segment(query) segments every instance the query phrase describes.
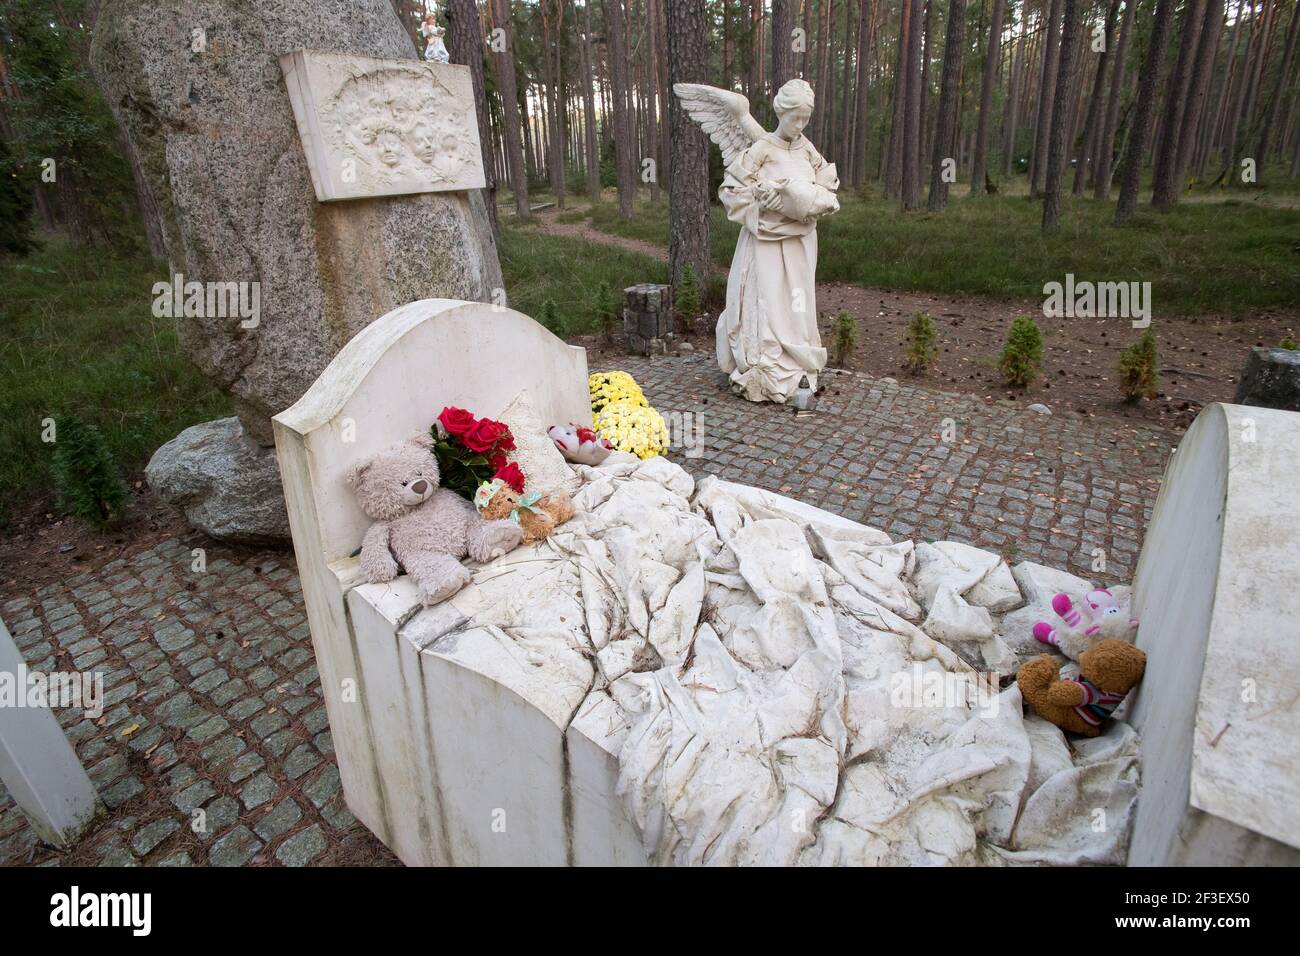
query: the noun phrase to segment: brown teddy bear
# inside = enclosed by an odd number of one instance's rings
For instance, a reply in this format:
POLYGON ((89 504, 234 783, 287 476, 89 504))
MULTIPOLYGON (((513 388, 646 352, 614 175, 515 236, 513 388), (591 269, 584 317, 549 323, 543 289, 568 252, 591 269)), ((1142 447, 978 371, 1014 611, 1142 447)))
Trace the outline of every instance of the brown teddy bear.
POLYGON ((1059 679, 1060 662, 1047 654, 1023 664, 1017 672, 1017 681, 1023 697, 1037 714, 1064 730, 1092 737, 1099 735, 1103 723, 1143 676, 1146 659, 1144 652, 1123 640, 1108 639, 1100 642, 1083 652, 1079 659, 1080 677, 1075 679, 1059 679))
POLYGON ((364 535, 360 555, 360 569, 371 583, 392 581, 402 569, 414 580, 424 604, 433 605, 451 596, 469 582, 472 573, 459 560, 466 555, 483 563, 516 547, 523 540, 520 525, 508 520, 485 520, 468 500, 441 486, 431 435, 427 432, 395 444, 351 471, 347 479, 363 511, 375 522, 364 535))
POLYGON ((491 520, 505 520, 513 522, 522 529, 524 543, 531 543, 548 537, 556 526, 569 520, 576 513, 568 495, 559 490, 543 497, 533 492, 522 496, 501 478, 481 484, 476 494, 474 502, 483 518, 491 520))

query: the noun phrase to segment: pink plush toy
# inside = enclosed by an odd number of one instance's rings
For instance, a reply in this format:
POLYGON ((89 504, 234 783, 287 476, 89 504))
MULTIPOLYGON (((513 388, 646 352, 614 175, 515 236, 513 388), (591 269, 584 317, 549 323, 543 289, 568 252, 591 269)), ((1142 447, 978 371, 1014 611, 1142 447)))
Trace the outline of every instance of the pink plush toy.
POLYGON ((1139 623, 1124 613, 1109 590, 1102 588, 1089 591, 1085 598, 1086 609, 1076 608, 1069 594, 1059 593, 1052 598, 1052 608, 1064 623, 1055 627, 1045 622, 1037 622, 1032 629, 1036 640, 1056 647, 1069 658, 1077 661, 1084 651, 1103 640, 1114 639, 1132 643, 1139 623))
POLYGON ((570 423, 566 425, 556 425, 549 428, 548 433, 565 459, 572 463, 595 466, 604 461, 614 446, 605 438, 589 428, 570 423))

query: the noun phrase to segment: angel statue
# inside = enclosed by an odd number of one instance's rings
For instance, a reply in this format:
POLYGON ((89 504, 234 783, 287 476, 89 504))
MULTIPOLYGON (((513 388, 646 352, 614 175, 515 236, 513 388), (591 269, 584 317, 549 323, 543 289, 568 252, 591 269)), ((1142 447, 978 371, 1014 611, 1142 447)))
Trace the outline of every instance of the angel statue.
POLYGON ((721 149, 726 174, 718 195, 730 219, 743 226, 731 264, 724 311, 717 322, 716 345, 719 364, 735 392, 752 401, 787 402, 805 375, 813 389, 828 356, 819 337, 816 306, 817 220, 840 209, 835 193, 839 185, 835 164, 827 163, 803 134, 814 107, 813 89, 803 79, 792 79, 780 88, 773 103, 779 121, 775 132, 767 132, 750 116, 748 100, 743 95, 706 85, 679 83, 672 87, 685 109, 721 149))
POLYGON ((431 9, 424 17, 419 32, 426 39, 425 61, 445 64, 449 62, 449 55, 444 42, 445 30, 437 22, 436 11, 431 9))

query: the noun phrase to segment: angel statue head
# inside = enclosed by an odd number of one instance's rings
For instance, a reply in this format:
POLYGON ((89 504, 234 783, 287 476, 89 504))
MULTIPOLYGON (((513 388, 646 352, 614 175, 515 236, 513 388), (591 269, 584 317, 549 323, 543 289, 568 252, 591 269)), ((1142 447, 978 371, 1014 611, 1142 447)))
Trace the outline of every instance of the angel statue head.
POLYGON ((773 101, 773 106, 779 120, 776 133, 784 139, 794 141, 803 131, 810 119, 814 108, 814 90, 804 79, 795 78, 785 83, 777 93, 773 101))

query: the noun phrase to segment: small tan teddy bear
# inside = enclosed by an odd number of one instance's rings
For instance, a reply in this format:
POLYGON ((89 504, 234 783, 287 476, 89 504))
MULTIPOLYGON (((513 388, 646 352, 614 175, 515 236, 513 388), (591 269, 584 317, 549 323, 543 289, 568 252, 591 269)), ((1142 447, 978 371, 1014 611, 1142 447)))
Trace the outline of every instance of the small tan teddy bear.
POLYGON ((360 569, 370 583, 393 581, 403 568, 416 584, 424 604, 433 605, 458 592, 471 578, 471 573, 459 560, 466 555, 482 563, 514 549, 524 537, 518 523, 507 520, 485 520, 468 500, 439 485, 440 477, 430 433, 423 433, 393 445, 349 473, 348 481, 363 511, 375 522, 364 535, 360 556, 360 569))
POLYGON ((1104 722, 1143 676, 1146 659, 1144 652, 1126 641, 1108 638, 1083 651, 1079 659, 1080 678, 1064 679, 1059 678, 1060 661, 1046 654, 1022 665, 1017 672, 1017 681, 1023 697, 1037 714, 1064 730, 1092 737, 1098 736, 1104 722))
POLYGON ((506 520, 516 523, 522 530, 524 544, 531 543, 548 537, 556 527, 572 518, 575 512, 571 499, 562 491, 543 496, 533 493, 521 496, 502 479, 481 484, 475 496, 475 504, 483 518, 491 520, 506 520))

